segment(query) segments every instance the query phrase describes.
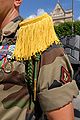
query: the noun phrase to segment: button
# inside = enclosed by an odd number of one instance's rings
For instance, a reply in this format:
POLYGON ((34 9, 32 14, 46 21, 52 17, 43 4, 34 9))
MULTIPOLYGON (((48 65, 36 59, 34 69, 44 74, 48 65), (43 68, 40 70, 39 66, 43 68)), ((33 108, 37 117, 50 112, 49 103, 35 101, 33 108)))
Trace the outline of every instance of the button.
POLYGON ((5 73, 9 73, 12 72, 13 68, 13 65, 11 61, 9 61, 5 63, 4 68, 5 73))

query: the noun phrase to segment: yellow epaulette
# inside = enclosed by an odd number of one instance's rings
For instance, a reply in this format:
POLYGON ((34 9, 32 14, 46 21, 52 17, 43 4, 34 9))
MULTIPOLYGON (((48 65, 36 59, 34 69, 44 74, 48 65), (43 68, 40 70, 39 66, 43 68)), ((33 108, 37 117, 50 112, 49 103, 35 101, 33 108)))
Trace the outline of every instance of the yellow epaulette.
POLYGON ((55 42, 57 45, 60 42, 56 35, 53 24, 53 21, 51 17, 46 13, 42 15, 35 18, 23 20, 19 25, 20 25, 20 28, 18 32, 18 36, 17 38, 16 45, 13 56, 18 60, 20 60, 21 62, 22 59, 27 60, 31 58, 31 56, 36 55, 34 54, 39 52, 40 54, 45 50, 51 45, 55 42))

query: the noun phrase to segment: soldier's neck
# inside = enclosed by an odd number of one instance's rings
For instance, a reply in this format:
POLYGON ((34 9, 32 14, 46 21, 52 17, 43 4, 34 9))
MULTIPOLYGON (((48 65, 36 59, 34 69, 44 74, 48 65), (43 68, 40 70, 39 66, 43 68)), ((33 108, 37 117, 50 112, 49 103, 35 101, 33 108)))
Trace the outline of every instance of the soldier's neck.
POLYGON ((0 24, 0 29, 2 29, 10 22, 15 18, 18 16, 19 16, 19 12, 18 11, 14 9, 13 11, 10 11, 4 19, 1 25, 0 24))

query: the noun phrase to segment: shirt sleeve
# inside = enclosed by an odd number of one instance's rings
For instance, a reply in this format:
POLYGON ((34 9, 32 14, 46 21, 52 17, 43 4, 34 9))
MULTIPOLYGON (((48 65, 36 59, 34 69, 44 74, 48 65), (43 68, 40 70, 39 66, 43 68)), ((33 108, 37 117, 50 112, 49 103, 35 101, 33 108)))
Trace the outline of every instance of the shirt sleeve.
POLYGON ((54 48, 53 50, 53 48, 43 53, 43 55, 41 57, 41 62, 39 74, 38 79, 38 96, 41 107, 42 108, 44 112, 54 110, 62 107, 67 104, 73 100, 73 97, 76 97, 78 94, 78 89, 76 84, 72 77, 73 77, 73 70, 70 63, 68 58, 66 54, 64 54, 64 52, 63 48, 54 48))

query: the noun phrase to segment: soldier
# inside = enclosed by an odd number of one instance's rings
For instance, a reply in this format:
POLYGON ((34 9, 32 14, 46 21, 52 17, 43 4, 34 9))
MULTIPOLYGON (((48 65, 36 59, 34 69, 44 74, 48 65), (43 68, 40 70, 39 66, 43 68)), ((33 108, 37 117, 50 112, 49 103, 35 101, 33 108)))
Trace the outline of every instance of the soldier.
MULTIPOLYGON (((28 113, 33 113, 34 105, 34 104, 30 98, 31 92, 29 88, 31 87, 29 82, 27 82, 29 77, 32 80, 28 74, 25 75, 25 69, 27 69, 29 64, 31 68, 32 66, 32 77, 34 76, 35 77, 34 73, 35 69, 34 61, 38 59, 38 55, 35 60, 35 55, 31 56, 30 57, 32 59, 27 59, 29 56, 26 56, 26 60, 26 64, 18 61, 19 55, 18 53, 18 57, 16 56, 17 44, 20 45, 19 48, 22 47, 23 43, 23 41, 22 40, 22 45, 17 42, 14 54, 16 60, 12 61, 10 61, 11 56, 14 50, 17 35, 17 31, 19 27, 19 23, 21 22, 20 26, 22 27, 24 26, 26 21, 20 22, 23 20, 22 19, 19 15, 19 7, 22 1, 23 0, 0 0, 0 35, 1 42, 0 51, 0 120, 26 120, 24 119, 30 120, 34 120, 34 119, 38 120, 36 113, 32 114, 28 113)), ((74 116, 73 107, 72 103, 73 97, 76 97, 78 93, 78 89, 74 80, 72 80, 72 68, 68 59, 64 52, 63 48, 61 48, 60 44, 58 44, 59 40, 55 37, 55 32, 50 39, 52 40, 49 44, 46 49, 42 48, 43 50, 39 55, 39 64, 37 75, 38 80, 37 85, 37 94, 40 105, 43 112, 43 113, 47 115, 47 119, 50 120, 74 120, 74 116), (56 40, 58 41, 56 46, 56 40), (54 40, 52 39, 54 36, 54 40)), ((51 23, 50 25, 51 29, 50 28, 48 29, 52 31, 52 25, 51 18, 46 14, 44 15, 29 21, 28 20, 28 24, 35 23, 32 21, 35 21, 40 20, 42 24, 42 20, 48 25, 46 21, 44 20, 49 19, 51 23)), ((26 36, 24 41, 29 42, 27 45, 28 47, 30 42, 31 45, 30 41, 26 41, 26 36)), ((41 42, 40 46, 45 44, 41 42)), ((35 47, 32 43, 32 47, 36 48, 36 45, 35 47)), ((37 37, 42 35, 44 33, 40 32, 43 33, 37 36, 37 37)), ((47 38, 47 34, 45 34, 46 39, 47 38)), ((30 33, 31 28, 31 26, 29 30, 30 33)), ((34 40, 32 38, 32 36, 30 40, 34 40)), ((47 28, 44 30, 47 31, 47 28)), ((31 80, 31 84, 32 86, 32 82, 31 80)), ((44 27, 45 28, 46 24, 44 27)), ((24 58, 23 56, 22 59, 24 58)))

